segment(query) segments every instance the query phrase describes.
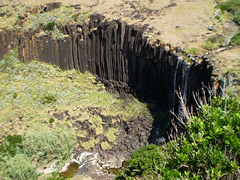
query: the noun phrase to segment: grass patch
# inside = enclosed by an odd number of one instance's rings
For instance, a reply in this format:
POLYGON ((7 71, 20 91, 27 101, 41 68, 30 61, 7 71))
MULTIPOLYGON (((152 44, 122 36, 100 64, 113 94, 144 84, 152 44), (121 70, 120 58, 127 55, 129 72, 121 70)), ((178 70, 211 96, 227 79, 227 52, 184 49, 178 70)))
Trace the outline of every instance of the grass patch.
POLYGON ((88 13, 84 11, 80 11, 75 9, 75 8, 70 6, 66 3, 62 3, 62 7, 47 12, 43 12, 39 9, 37 13, 33 14, 28 12, 31 7, 26 3, 18 3, 15 2, 6 4, 6 6, 0 7, 0 12, 7 14, 0 18, 0 29, 17 30, 21 30, 22 32, 26 32, 32 30, 38 31, 37 36, 46 36, 50 35, 54 39, 63 39, 68 36, 59 31, 59 27, 63 26, 67 24, 85 24, 88 20, 88 13))
POLYGON ((113 147, 107 142, 102 142, 101 144, 101 148, 104 150, 111 149, 113 147))
POLYGON ((107 131, 106 136, 110 142, 111 142, 115 141, 116 137, 116 134, 114 134, 118 132, 118 129, 114 128, 109 128, 108 133, 107 131))
MULTIPOLYGON (((1 111, 0 122, 2 125, 1 135, 10 134, 20 134, 29 126, 37 124, 41 127, 41 123, 49 122, 49 118, 54 118, 53 114, 68 111, 71 116, 76 116, 76 121, 82 121, 87 120, 92 123, 91 128, 95 129, 98 135, 103 133, 102 120, 100 116, 91 114, 87 107, 94 107, 99 109, 104 116, 111 116, 117 120, 119 117, 126 121, 133 117, 142 116, 148 116, 150 121, 152 118, 146 104, 144 104, 135 99, 125 101, 117 98, 116 95, 109 94, 101 83, 96 83, 94 76, 89 73, 82 74, 75 70, 67 71, 63 71, 54 66, 36 61, 33 61, 27 64, 20 62, 17 57, 17 52, 13 51, 0 62, 0 113, 1 111), (76 107, 77 107, 81 110, 75 111, 76 107)), ((53 128, 61 127, 68 123, 71 127, 71 121, 60 121, 56 118, 53 128)))
POLYGON ((240 31, 238 31, 233 37, 231 40, 231 43, 230 44, 234 46, 234 45, 238 45, 239 47, 240 43, 240 31))
POLYGON ((70 158, 71 153, 73 149, 73 146, 71 138, 66 133, 66 132, 58 130, 54 130, 56 131, 30 131, 28 132, 24 135, 23 146, 24 153, 31 157, 33 161, 37 163, 41 163, 44 161, 47 163, 55 159, 62 160, 70 158))
POLYGON ((216 48, 216 46, 213 42, 209 41, 206 41, 204 45, 204 49, 209 50, 207 51, 211 51, 216 48))
POLYGON ((35 165, 31 163, 31 160, 27 155, 23 154, 18 154, 16 155, 17 156, 11 157, 7 160, 5 165, 1 166, 6 169, 4 171, 4 176, 10 178, 8 179, 25 180, 30 180, 28 179, 34 180, 38 179, 39 174, 36 171, 36 167, 35 165))
POLYGON ((211 51, 218 48, 225 42, 225 38, 221 35, 212 35, 214 36, 209 37, 207 41, 206 41, 204 45, 204 49, 209 50, 207 51, 211 51))
POLYGON ((81 146, 86 150, 88 150, 94 147, 100 140, 99 138, 95 139, 92 139, 83 143, 81 143, 81 146))
POLYGON ((224 2, 220 2, 218 5, 219 8, 223 11, 227 11, 233 14, 233 20, 236 24, 240 25, 240 1, 238 0, 228 0, 224 2))
POLYGON ((197 55, 199 52, 197 48, 193 47, 192 48, 188 48, 184 51, 186 51, 186 53, 194 55, 197 55))

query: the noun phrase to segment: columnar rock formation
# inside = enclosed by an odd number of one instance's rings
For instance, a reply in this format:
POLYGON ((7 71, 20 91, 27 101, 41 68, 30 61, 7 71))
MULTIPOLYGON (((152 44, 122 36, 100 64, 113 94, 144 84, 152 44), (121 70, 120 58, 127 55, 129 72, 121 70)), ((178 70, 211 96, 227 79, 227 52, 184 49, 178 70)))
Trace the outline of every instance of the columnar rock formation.
POLYGON ((212 72, 213 68, 206 60, 199 64, 195 63, 190 64, 180 58, 181 54, 175 53, 158 44, 152 44, 148 42, 148 38, 143 36, 144 28, 126 24, 125 22, 116 21, 106 22, 102 16, 96 15, 92 15, 88 25, 67 25, 61 28, 62 33, 69 35, 63 40, 53 40, 51 36, 43 37, 36 37, 33 31, 23 33, 9 32, 0 34, 0 40, 1 44, 0 51, 0 56, 9 51, 16 44, 19 49, 19 56, 22 61, 27 62, 36 58, 42 61, 60 66, 63 70, 76 69, 82 72, 89 71, 101 78, 113 83, 119 90, 130 88, 131 93, 147 99, 155 99, 163 110, 173 110, 177 114, 181 114, 181 107, 176 92, 180 89, 188 107, 195 106, 193 93, 199 91, 205 87, 213 88, 212 77, 212 72))

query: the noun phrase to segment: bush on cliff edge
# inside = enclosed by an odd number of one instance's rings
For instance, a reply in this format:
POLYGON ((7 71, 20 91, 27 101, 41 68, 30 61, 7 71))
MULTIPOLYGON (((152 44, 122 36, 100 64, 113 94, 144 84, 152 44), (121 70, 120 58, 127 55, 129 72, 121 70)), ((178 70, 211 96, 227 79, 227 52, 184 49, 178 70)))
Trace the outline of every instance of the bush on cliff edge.
POLYGON ((146 179, 219 179, 221 178, 236 179, 240 177, 239 173, 240 143, 240 105, 239 101, 230 97, 224 98, 215 98, 210 105, 203 105, 199 111, 199 116, 191 118, 186 125, 188 133, 185 136, 161 146, 151 145, 141 148, 133 154, 131 158, 128 162, 129 166, 123 170, 119 171, 116 179, 133 179, 133 177, 137 177, 146 179))

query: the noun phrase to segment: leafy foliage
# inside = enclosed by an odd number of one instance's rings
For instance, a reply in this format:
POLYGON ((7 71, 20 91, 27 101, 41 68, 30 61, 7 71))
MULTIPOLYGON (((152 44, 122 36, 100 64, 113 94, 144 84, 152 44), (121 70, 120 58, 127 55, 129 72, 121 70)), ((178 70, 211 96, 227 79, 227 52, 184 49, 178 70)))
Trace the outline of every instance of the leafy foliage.
POLYGON ((49 120, 49 123, 53 123, 55 121, 53 117, 52 116, 49 120))
POLYGON ((47 95, 44 95, 41 99, 40 101, 44 104, 48 104, 52 103, 57 102, 57 100, 55 96, 51 94, 47 95))
MULTIPOLYGON (((5 140, 5 142, 1 144, 0 149, 0 154, 2 157, 5 156, 15 156, 18 150, 21 145, 22 141, 22 136, 20 135, 8 135, 5 140)), ((1 157, 0 159, 1 161, 1 157)))
POLYGON ((50 22, 46 24, 48 25, 45 26, 45 30, 50 31, 51 31, 55 28, 53 27, 57 24, 54 22, 50 22))
POLYGON ((238 0, 228 0, 228 1, 221 3, 218 5, 222 11, 226 11, 225 10, 232 13, 233 15, 233 20, 236 24, 240 25, 240 1, 238 0))
POLYGON ((129 161, 129 166, 123 170, 119 171, 116 179, 130 179, 137 176, 143 178, 154 179, 158 178, 163 179, 218 179, 224 177, 233 177, 237 178, 237 172, 239 168, 240 140, 240 102, 229 97, 224 98, 215 98, 212 102, 211 106, 205 105, 201 107, 198 117, 192 117, 186 125, 188 131, 187 135, 176 140, 172 141, 161 147, 154 145, 150 145, 142 148, 138 151, 135 152, 129 161))
POLYGON ((231 41, 231 45, 240 45, 240 31, 238 31, 233 37, 231 41))
POLYGON ((28 179, 34 180, 38 179, 39 174, 36 171, 36 166, 34 166, 31 162, 31 160, 27 155, 23 154, 16 154, 16 156, 12 157, 11 156, 3 167, 5 168, 4 175, 6 177, 11 178, 9 179, 24 180, 30 180, 28 179))
POLYGON ((46 164, 53 161, 59 161, 68 159, 72 153, 73 147, 71 140, 66 133, 59 131, 51 131, 47 132, 43 130, 40 131, 30 131, 26 133, 26 134, 22 136, 18 135, 11 136, 9 135, 1 146, 0 151, 0 166, 2 167, 0 171, 0 175, 4 175, 4 177, 8 177, 12 179, 23 180, 36 179, 40 175, 36 172, 36 168, 41 164, 46 164))

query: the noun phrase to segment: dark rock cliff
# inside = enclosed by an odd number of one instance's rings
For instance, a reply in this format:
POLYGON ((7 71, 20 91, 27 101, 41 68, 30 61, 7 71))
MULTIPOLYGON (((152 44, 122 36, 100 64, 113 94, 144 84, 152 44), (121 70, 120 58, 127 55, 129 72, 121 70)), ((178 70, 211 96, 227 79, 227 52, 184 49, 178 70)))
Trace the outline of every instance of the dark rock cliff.
POLYGON ((19 56, 22 61, 27 62, 35 58, 41 61, 57 65, 65 70, 72 69, 76 69, 82 72, 88 71, 103 79, 106 84, 110 82, 120 91, 128 90, 136 96, 146 99, 151 99, 157 102, 160 108, 164 111, 174 110, 175 114, 181 116, 182 110, 176 91, 180 91, 188 107, 196 108, 196 103, 193 96, 193 93, 199 92, 202 97, 204 93, 208 97, 209 95, 206 87, 212 90, 213 86, 212 74, 213 68, 209 62, 205 60, 200 63, 189 63, 181 59, 182 54, 167 50, 165 46, 158 44, 152 44, 148 42, 148 38, 143 36, 144 27, 135 27, 132 25, 128 25, 124 22, 116 21, 106 22, 102 16, 96 15, 92 15, 88 25, 67 25, 61 28, 62 33, 69 35, 63 40, 53 40, 50 36, 44 37, 36 37, 34 32, 19 33, 11 32, 0 33, 0 56, 6 53, 16 45, 19 49, 19 56))

